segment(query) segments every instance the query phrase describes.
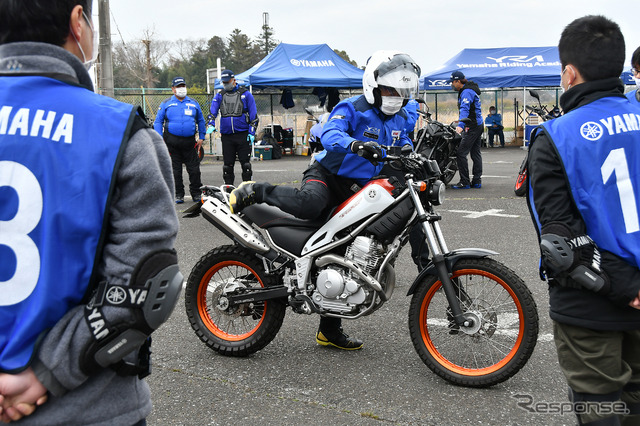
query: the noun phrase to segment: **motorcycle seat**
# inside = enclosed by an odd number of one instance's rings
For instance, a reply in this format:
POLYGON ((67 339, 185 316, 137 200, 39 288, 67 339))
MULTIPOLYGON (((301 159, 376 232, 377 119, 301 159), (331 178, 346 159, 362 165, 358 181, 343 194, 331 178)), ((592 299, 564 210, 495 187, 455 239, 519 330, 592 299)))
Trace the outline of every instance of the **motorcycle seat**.
POLYGON ((266 229, 273 227, 293 227, 319 229, 326 221, 324 218, 311 220, 301 219, 283 211, 279 208, 262 203, 249 206, 242 210, 242 214, 248 218, 253 223, 257 225, 261 228, 266 229))

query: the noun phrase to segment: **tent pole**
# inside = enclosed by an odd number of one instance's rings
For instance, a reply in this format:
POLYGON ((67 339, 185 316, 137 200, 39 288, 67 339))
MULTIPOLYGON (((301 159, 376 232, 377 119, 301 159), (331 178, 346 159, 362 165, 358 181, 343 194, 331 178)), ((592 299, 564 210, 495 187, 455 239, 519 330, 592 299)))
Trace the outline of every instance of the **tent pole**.
POLYGON ((523 87, 523 118, 524 116, 523 125, 523 143, 522 148, 525 149, 526 147, 527 140, 525 139, 527 138, 526 131, 527 120, 526 120, 528 116, 526 112, 526 107, 527 103, 526 98, 526 87, 523 87))

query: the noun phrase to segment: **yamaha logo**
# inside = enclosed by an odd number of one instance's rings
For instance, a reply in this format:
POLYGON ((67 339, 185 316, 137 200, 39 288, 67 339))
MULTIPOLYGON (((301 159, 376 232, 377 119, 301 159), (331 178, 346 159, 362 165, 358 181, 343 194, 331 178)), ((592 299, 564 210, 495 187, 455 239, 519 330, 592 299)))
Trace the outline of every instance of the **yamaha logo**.
POLYGON ((125 291, 122 287, 112 286, 108 291, 106 295, 106 299, 112 304, 117 305, 122 303, 126 300, 127 296, 125 291))
POLYGON ((513 62, 532 62, 530 61, 539 62, 544 62, 544 59, 542 55, 537 55, 529 57, 525 55, 509 55, 503 56, 498 58, 488 57, 486 58, 493 60, 497 63, 501 63, 510 61, 513 62))
POLYGON ((448 80, 442 79, 439 79, 435 80, 428 80, 429 84, 429 87, 446 87, 450 86, 450 83, 448 83, 448 80))
POLYGON ((580 131, 581 135, 586 139, 591 141, 595 141, 601 138, 603 134, 603 129, 601 125, 592 121, 590 121, 585 123, 581 126, 580 131))
POLYGON ((293 66, 300 67, 332 67, 336 65, 330 60, 308 60, 291 58, 290 62, 293 66))

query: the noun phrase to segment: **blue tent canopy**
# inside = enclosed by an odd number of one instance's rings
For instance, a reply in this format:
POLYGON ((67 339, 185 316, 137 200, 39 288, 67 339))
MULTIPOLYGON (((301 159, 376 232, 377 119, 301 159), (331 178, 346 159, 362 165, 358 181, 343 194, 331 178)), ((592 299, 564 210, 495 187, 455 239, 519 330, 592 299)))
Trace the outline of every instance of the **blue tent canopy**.
POLYGON ((516 47, 481 49, 464 49, 438 69, 423 76, 420 80, 420 88, 425 90, 444 89, 451 90, 451 85, 447 81, 453 71, 458 70, 462 71, 467 79, 476 82, 481 88, 558 86, 560 81, 561 66, 557 47, 516 47))
MULTIPOLYGON (((322 87, 345 88, 361 88, 363 71, 347 62, 334 52, 327 44, 307 45, 300 45, 280 43, 272 52, 251 68, 237 75, 236 79, 239 84, 260 87, 274 86, 281 87, 322 87)), ((220 81, 216 79, 215 88, 221 88, 220 81)))

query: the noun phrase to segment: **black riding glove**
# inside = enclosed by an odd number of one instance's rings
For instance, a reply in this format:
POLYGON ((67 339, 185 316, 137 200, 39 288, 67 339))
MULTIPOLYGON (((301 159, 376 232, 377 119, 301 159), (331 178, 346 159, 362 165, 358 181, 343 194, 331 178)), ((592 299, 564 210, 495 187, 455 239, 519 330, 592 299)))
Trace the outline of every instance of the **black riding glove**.
POLYGON ((383 155, 382 149, 378 143, 370 141, 366 142, 356 140, 352 143, 350 147, 351 151, 371 162, 374 166, 378 164, 378 160, 382 159, 383 155))

